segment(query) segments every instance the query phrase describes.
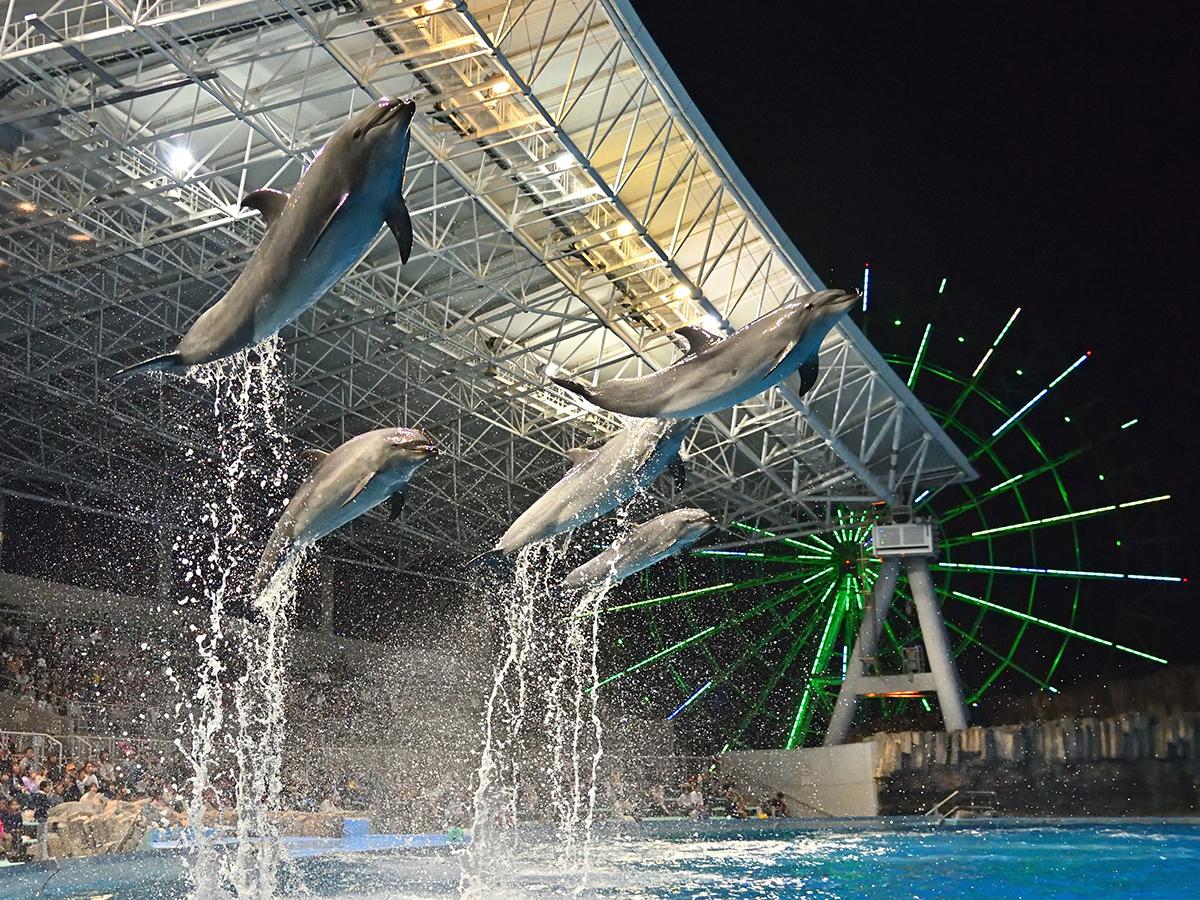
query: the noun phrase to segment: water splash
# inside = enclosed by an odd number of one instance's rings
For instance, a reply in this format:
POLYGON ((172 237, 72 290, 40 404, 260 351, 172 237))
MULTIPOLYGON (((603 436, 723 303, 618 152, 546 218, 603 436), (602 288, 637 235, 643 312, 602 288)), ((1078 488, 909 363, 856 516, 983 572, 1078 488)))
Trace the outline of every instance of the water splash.
MULTIPOLYGON (((280 770, 284 737, 284 668, 290 616, 294 607, 299 558, 284 566, 258 599, 245 596, 260 552, 254 518, 264 495, 281 497, 286 481, 289 442, 280 420, 285 403, 278 339, 245 353, 193 371, 192 376, 211 393, 211 465, 195 460, 199 470, 191 489, 199 507, 199 523, 176 541, 175 547, 187 569, 184 579, 191 596, 181 602, 203 604, 208 610, 207 629, 195 635, 198 657, 195 691, 186 700, 188 741, 182 734, 176 744, 185 752, 192 769, 189 814, 194 845, 189 874, 195 899, 261 897, 274 895, 281 863, 275 823, 281 791, 280 770), (234 814, 233 835, 239 840, 233 853, 222 848, 229 813, 234 814), (249 613, 250 621, 242 626, 229 617, 235 612, 249 613)), ((265 510, 267 518, 278 516, 283 504, 265 510)), ((173 672, 177 688, 184 682, 173 672)))
POLYGON ((527 547, 517 555, 514 583, 499 590, 502 644, 493 671, 493 684, 484 715, 484 738, 478 773, 470 847, 464 855, 460 889, 465 896, 491 896, 518 872, 508 870, 521 845, 520 824, 553 822, 557 830, 557 868, 577 874, 576 894, 586 889, 590 865, 591 830, 596 811, 599 766, 603 755, 602 728, 597 706, 600 615, 611 581, 580 595, 561 592, 553 573, 570 551, 569 539, 560 546, 547 542, 527 547))

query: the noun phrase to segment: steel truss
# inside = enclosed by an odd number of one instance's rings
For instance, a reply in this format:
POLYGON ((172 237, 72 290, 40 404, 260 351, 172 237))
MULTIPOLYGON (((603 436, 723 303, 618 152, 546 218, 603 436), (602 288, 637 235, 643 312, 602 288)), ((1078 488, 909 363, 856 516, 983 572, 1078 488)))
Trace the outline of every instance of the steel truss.
MULTIPOLYGON (((418 550, 447 545, 476 550, 534 498, 570 446, 595 442, 622 425, 618 418, 582 408, 541 376, 546 365, 598 380, 661 369, 680 355, 671 331, 690 322, 736 328, 820 282, 750 189, 689 101, 624 0, 425 3, 326 0, 61 0, 53 5, 7 0, 0 37, 0 375, 4 380, 0 448, 6 490, 83 508, 159 515, 197 442, 175 425, 204 408, 204 392, 189 380, 113 385, 114 369, 169 348, 198 313, 228 287, 262 236, 262 222, 237 208, 243 193, 266 185, 287 188, 346 114, 381 95, 413 95, 419 105, 406 189, 418 246, 403 268, 386 231, 339 287, 284 333, 294 431, 301 440, 327 447, 380 423, 425 423, 451 448, 453 462, 425 470, 410 502, 408 538, 418 550), (145 486, 145 496, 130 503, 131 484, 145 486)), ((823 346, 821 380, 802 401, 789 384, 702 422, 685 450, 693 477, 685 496, 720 516, 790 535, 826 530, 836 503, 909 505, 922 494, 975 476, 971 466, 852 323, 845 323, 823 346)), ((346 537, 368 558, 391 527, 369 521, 346 537)))

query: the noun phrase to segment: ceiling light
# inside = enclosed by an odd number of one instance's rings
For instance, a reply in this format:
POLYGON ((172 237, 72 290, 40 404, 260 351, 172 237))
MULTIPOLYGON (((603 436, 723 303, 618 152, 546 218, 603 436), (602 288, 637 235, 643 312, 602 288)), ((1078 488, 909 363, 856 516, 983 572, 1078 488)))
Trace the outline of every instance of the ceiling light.
POLYGON ((16 209, 21 212, 26 213, 34 213, 38 208, 36 204, 29 201, 20 201, 16 203, 16 209))
POLYGON ((177 176, 181 176, 188 172, 193 165, 195 164, 196 160, 187 148, 182 146, 170 146, 167 152, 167 161, 173 173, 177 176))
POLYGON ((564 151, 555 157, 553 163, 556 170, 561 172, 570 169, 575 163, 574 157, 568 152, 564 151))
POLYGON ((427 14, 435 13, 445 5, 444 0, 426 0, 422 7, 422 11, 427 14))
POLYGON ((512 91, 512 83, 506 78, 499 78, 490 83, 490 89, 493 96, 502 96, 512 91))
POLYGON ((616 228, 616 232, 619 237, 627 237, 633 234, 635 230, 633 225, 627 221, 621 221, 616 228))
POLYGON ((90 242, 93 238, 88 234, 80 232, 75 232, 69 235, 68 234, 68 239, 74 242, 81 243, 90 242))
POLYGON ((676 300, 685 300, 691 297, 691 290, 687 285, 681 284, 673 290, 673 295, 676 300))
POLYGON ((557 375, 560 369, 558 365, 552 362, 548 362, 544 368, 544 372, 547 378, 551 378, 557 375))
POLYGON ((723 323, 714 315, 709 314, 703 317, 702 324, 703 329, 711 333, 718 334, 724 331, 723 323))

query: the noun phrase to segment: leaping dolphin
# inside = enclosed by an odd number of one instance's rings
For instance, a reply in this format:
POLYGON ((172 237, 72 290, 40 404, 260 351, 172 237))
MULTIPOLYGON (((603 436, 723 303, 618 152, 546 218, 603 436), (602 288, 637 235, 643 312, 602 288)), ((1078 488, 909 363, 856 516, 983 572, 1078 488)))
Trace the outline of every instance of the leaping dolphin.
POLYGON ((775 386, 796 371, 801 371, 801 395, 814 385, 818 374, 818 352, 826 335, 857 299, 854 295, 838 290, 824 290, 796 298, 726 337, 718 338, 694 326, 678 330, 689 341, 690 353, 671 366, 646 376, 613 380, 595 387, 567 379, 552 376, 551 381, 604 409, 631 417, 692 418, 731 407, 775 386))
POLYGON ((297 490, 276 525, 264 550, 255 578, 255 593, 261 591, 288 553, 308 545, 387 500, 391 501, 391 519, 399 517, 409 481, 418 467, 441 452, 426 432, 418 428, 385 428, 368 432, 348 440, 331 452, 308 450, 301 455, 313 464, 312 470, 297 490))
POLYGON ((575 449, 567 453, 573 464, 566 474, 514 521, 491 551, 476 559, 494 564, 528 544, 545 540, 595 520, 629 500, 641 488, 650 485, 670 467, 678 485, 683 483, 683 468, 678 456, 681 446, 696 423, 691 420, 656 420, 636 423, 619 432, 597 450, 575 449))
POLYGON ((415 103, 385 98, 355 114, 333 134, 304 173, 291 194, 269 189, 256 190, 243 198, 242 207, 258 209, 268 225, 267 234, 227 293, 206 310, 185 333, 175 350, 121 370, 115 377, 152 371, 182 374, 186 368, 232 355, 267 338, 301 314, 337 282, 361 256, 386 221, 398 244, 402 262, 408 262, 414 238, 402 188, 415 103))
POLYGON ((621 535, 604 551, 568 574, 563 583, 564 589, 571 591, 582 590, 607 581, 617 583, 632 575, 688 548, 711 529, 717 520, 703 509, 686 508, 666 513, 634 527, 621 535))

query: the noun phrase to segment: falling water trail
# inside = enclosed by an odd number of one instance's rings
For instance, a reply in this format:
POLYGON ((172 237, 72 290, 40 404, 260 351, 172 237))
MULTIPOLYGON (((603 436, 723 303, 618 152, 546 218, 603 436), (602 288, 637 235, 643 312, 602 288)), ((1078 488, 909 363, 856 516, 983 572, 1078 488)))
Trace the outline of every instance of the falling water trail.
POLYGON ((262 495, 283 495, 288 441, 280 423, 284 387, 277 339, 254 350, 197 370, 193 377, 212 392, 214 473, 200 474, 195 485, 201 504, 199 539, 183 537, 175 544, 188 568, 184 578, 194 602, 207 606, 207 629, 195 636, 198 651, 197 688, 186 703, 191 736, 186 750, 192 769, 189 820, 194 844, 189 870, 194 899, 272 896, 278 880, 280 862, 274 816, 279 804, 281 762, 285 727, 283 705, 284 663, 298 560, 283 569, 254 605, 254 621, 240 628, 232 628, 228 616, 247 599, 244 593, 259 554, 246 513, 262 495), (209 800, 223 812, 232 800, 236 813, 237 848, 232 854, 222 851, 218 830, 205 830, 204 813, 209 800))
POLYGON ((511 885, 513 862, 521 849, 516 826, 547 809, 552 813, 559 845, 554 849, 560 871, 576 882, 573 893, 585 891, 589 875, 591 831, 596 812, 599 767, 603 755, 601 722, 598 709, 600 612, 613 580, 574 596, 560 590, 554 579, 554 567, 565 560, 571 548, 569 539, 557 546, 551 541, 525 548, 517 555, 514 582, 500 591, 503 643, 493 668, 493 683, 483 719, 483 745, 478 772, 470 847, 464 852, 460 889, 466 896, 486 896, 511 885), (544 808, 537 790, 547 795, 544 808))

